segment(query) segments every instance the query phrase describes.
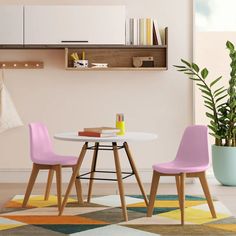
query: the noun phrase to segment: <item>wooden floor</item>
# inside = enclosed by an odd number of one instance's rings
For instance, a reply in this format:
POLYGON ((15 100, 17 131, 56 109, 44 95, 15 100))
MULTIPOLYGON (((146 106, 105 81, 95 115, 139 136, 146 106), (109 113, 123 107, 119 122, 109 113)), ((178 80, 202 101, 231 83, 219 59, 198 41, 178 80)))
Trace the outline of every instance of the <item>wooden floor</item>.
MULTIPOLYGON (((223 202, 232 213, 232 214, 236 215, 236 187, 231 187, 223 186, 219 185, 216 181, 209 181, 209 185, 212 195, 217 197, 221 202, 223 202)), ((0 209, 3 205, 3 204, 13 197, 15 195, 20 194, 24 194, 26 186, 26 184, 18 184, 0 183, 0 209)), ((118 194, 118 189, 116 183, 94 183, 93 194, 98 195, 118 194)), ((158 190, 158 194, 176 194, 176 188, 175 184, 161 184, 158 190)), ((186 194, 203 194, 200 184, 197 182, 192 184, 186 184, 186 194)), ((128 183, 124 185, 125 190, 125 194, 140 194, 137 184, 128 183)), ((46 184, 36 184, 32 194, 43 194, 45 190, 46 184)), ((150 184, 144 184, 145 190, 147 194, 149 194, 150 184)), ((83 186, 84 196, 86 195, 88 187, 86 183, 83 186)), ((52 193, 56 194, 55 185, 52 185, 52 193)), ((65 192, 66 184, 63 184, 63 193, 65 192)), ((74 188, 72 194, 75 194, 75 190, 74 188)))

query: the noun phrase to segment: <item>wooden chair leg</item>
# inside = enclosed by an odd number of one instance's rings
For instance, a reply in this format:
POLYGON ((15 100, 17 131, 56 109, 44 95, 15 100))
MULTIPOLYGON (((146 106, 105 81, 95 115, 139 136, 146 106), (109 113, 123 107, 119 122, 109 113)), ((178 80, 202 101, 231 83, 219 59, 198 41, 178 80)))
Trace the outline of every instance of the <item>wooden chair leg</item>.
POLYGON ((128 221, 128 217, 126 205, 125 200, 123 184, 122 177, 121 169, 120 164, 118 151, 117 147, 117 143, 113 142, 112 144, 113 146, 113 150, 115 162, 116 173, 117 177, 119 191, 121 203, 122 208, 123 212, 124 220, 127 221, 128 221))
POLYGON ((181 192, 180 187, 180 179, 179 175, 176 175, 175 178, 176 182, 177 194, 178 194, 179 206, 181 208, 180 193, 181 192))
POLYGON ((180 203, 181 215, 181 225, 184 225, 184 216, 185 200, 185 173, 181 173, 180 176, 180 199, 181 205, 180 203))
POLYGON ((215 218, 217 218, 213 202, 211 196, 208 185, 205 174, 205 172, 200 172, 199 175, 200 182, 204 192, 205 196, 207 200, 208 205, 210 209, 212 217, 215 218))
POLYGON ((96 169, 97 157, 98 155, 99 143, 95 143, 95 149, 93 154, 93 158, 91 168, 91 172, 90 177, 91 179, 89 181, 89 186, 88 191, 87 202, 89 203, 91 199, 92 192, 93 180, 92 178, 94 178, 94 172, 96 169))
MULTIPOLYGON (((82 187, 80 179, 75 179, 75 184, 77 196, 78 202, 80 205, 83 205, 84 201, 83 203, 82 188, 82 187)), ((77 171, 76 170, 75 167, 76 166, 72 167, 73 172, 77 171)), ((78 175, 77 172, 76 174, 78 175)))
POLYGON ((55 165, 54 168, 56 172, 57 192, 58 205, 58 209, 60 212, 62 200, 61 191, 62 178, 61 177, 61 165, 55 165))
POLYGON ((49 198, 50 191, 52 183, 54 172, 54 170, 52 169, 50 169, 48 174, 48 178, 47 182, 46 189, 44 197, 44 200, 48 200, 49 198))
POLYGON ((147 213, 147 217, 151 217, 152 216, 155 202, 157 190, 159 182, 160 176, 159 172, 153 171, 152 183, 151 185, 150 196, 148 208, 147 213))
POLYGON ((26 207, 28 201, 34 185, 36 179, 39 171, 39 169, 38 165, 34 163, 33 166, 31 174, 27 187, 23 202, 22 207, 26 207))

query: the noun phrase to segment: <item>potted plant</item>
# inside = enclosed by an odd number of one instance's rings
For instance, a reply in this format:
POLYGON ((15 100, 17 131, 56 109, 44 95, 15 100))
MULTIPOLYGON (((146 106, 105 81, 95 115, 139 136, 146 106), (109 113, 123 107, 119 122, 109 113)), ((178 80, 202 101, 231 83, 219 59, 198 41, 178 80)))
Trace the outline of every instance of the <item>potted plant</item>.
POLYGON ((222 75, 209 83, 207 79, 209 74, 207 68, 200 69, 197 64, 188 62, 182 59, 181 58, 182 65, 175 65, 178 71, 182 72, 188 76, 188 78, 195 81, 202 94, 204 101, 204 105, 208 110, 205 115, 210 119, 209 125, 210 135, 215 136, 215 145, 212 145, 212 159, 214 174, 217 180, 222 184, 236 186, 236 51, 234 46, 230 41, 226 41, 226 46, 229 51, 229 55, 231 59, 230 65, 231 69, 228 88, 221 86, 217 86, 218 82, 222 79, 222 75))

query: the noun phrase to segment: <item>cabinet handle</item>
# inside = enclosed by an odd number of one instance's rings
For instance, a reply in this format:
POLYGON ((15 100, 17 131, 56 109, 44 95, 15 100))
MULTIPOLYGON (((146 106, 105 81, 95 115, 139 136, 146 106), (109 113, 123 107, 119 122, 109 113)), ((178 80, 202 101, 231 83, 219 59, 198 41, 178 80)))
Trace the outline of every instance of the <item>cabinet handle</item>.
POLYGON ((88 43, 88 40, 62 40, 61 43, 88 43))

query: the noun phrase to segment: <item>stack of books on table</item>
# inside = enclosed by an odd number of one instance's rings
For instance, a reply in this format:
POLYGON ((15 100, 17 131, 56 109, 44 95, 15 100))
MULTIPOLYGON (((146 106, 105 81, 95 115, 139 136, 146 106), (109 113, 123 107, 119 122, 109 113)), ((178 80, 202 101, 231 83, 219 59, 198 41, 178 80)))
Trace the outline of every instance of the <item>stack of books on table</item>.
POLYGON ((96 127, 92 128, 84 128, 84 130, 83 131, 79 131, 78 134, 80 136, 98 137, 116 137, 118 132, 120 132, 120 130, 116 128, 110 127, 96 127))

